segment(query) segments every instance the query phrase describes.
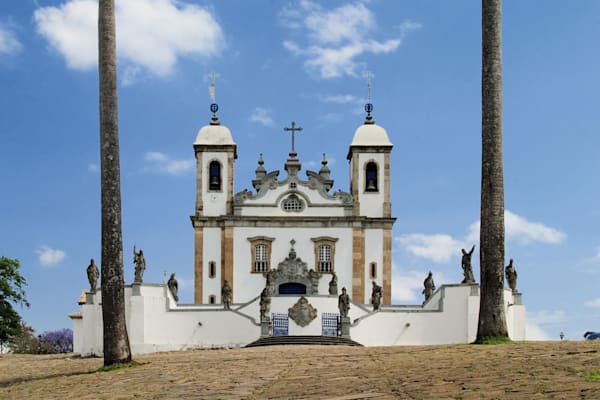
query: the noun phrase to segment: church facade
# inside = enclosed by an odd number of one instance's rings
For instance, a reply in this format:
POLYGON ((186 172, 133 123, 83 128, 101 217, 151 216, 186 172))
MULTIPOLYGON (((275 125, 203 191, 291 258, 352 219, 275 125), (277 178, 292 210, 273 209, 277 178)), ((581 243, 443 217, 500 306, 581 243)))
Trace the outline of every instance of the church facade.
MULTIPOLYGON (((206 347, 238 347, 272 336, 340 336, 366 346, 412 345, 468 343, 475 339, 479 312, 479 285, 473 282, 443 285, 435 290, 432 280, 422 304, 392 304, 392 228, 395 222, 390 203, 390 156, 393 146, 385 130, 373 121, 370 104, 366 106, 367 117, 349 139, 348 156, 350 175, 349 191, 332 190, 333 182, 325 155, 319 171, 307 171, 302 175, 302 165, 294 146, 294 134, 302 129, 291 123, 292 146, 284 166, 285 174, 266 170, 261 154, 250 189, 234 192, 235 161, 237 157, 237 146, 229 129, 221 124, 216 114, 218 107, 213 103, 211 122, 200 129, 193 144, 196 161, 196 196, 194 213, 190 216, 194 237, 194 303, 179 303, 174 275, 167 284, 142 282, 143 267, 132 284, 125 286, 125 307, 127 327, 132 352, 136 354, 206 347)), ((84 355, 102 355, 102 291, 93 287, 79 298, 80 311, 70 315, 73 322, 74 351, 84 355)), ((525 310, 519 291, 506 289, 504 295, 508 333, 513 340, 525 340, 525 310)), ((145 260, 136 263, 145 267, 145 260)))
MULTIPOLYGON (((369 303, 372 281, 383 288, 383 304, 391 304, 391 251, 392 229, 395 219, 391 215, 390 192, 390 154, 393 147, 385 130, 376 124, 369 114, 364 124, 357 129, 349 145, 348 156, 350 168, 350 191, 331 191, 333 182, 325 158, 319 171, 306 171, 306 178, 301 177, 302 165, 293 147, 284 166, 286 177, 278 171, 266 171, 261 154, 252 184, 253 189, 234 193, 235 160, 238 150, 229 130, 213 115, 211 124, 200 129, 194 144, 197 167, 197 188, 195 214, 191 216, 195 239, 195 304, 221 304, 221 290, 225 281, 232 287, 233 303, 243 303, 257 296, 265 286, 268 273, 287 257, 292 248, 317 276, 318 288, 311 290, 315 294, 328 294, 328 282, 335 272, 339 287, 346 287, 351 298, 358 303, 369 303)), ((281 282, 288 285, 279 285, 275 294, 307 294, 307 285, 301 282, 281 282)), ((300 129, 292 122, 291 134, 300 129)))

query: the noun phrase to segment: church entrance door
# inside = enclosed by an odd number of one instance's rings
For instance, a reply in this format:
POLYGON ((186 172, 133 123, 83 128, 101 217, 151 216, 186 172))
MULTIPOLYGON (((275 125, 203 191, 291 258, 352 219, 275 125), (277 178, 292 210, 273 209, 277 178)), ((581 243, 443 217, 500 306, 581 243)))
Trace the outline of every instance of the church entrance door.
POLYGON ((306 285, 299 283, 293 282, 290 282, 279 285, 279 294, 282 295, 305 295, 306 293, 306 285))

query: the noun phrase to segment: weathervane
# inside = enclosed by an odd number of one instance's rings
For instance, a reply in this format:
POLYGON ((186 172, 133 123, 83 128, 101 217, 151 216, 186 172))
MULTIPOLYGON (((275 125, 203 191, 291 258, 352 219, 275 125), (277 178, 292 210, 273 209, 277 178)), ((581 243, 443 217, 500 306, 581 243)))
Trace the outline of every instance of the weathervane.
POLYGON ((303 130, 304 129, 300 127, 296 127, 295 123, 293 120, 291 123, 291 128, 285 127, 284 126, 284 131, 291 131, 292 133, 292 143, 290 155, 291 156, 295 157, 297 153, 295 151, 295 132, 298 131, 298 132, 303 130))
POLYGON ((374 124, 373 117, 372 119, 371 113, 373 110, 373 105, 371 102, 371 85, 372 75, 370 71, 367 71, 367 78, 368 88, 367 103, 366 103, 364 108, 367 113, 367 118, 366 116, 365 124, 374 124))
POLYGON ((211 121, 211 125, 218 125, 220 124, 217 116, 216 113, 218 110, 218 105, 216 102, 215 86, 217 75, 215 72, 211 72, 209 76, 210 76, 211 84, 210 82, 209 89, 209 95, 211 99, 212 102, 210 106, 210 109, 213 114, 211 121))

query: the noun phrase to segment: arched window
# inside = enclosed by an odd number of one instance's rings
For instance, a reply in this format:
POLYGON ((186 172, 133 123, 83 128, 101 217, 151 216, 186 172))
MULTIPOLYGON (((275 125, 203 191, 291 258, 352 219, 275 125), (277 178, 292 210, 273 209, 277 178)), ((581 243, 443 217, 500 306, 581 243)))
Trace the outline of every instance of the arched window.
POLYGON ((209 298, 209 304, 215 304, 216 302, 216 296, 214 295, 210 295, 209 298))
POLYGON ((217 161, 211 161, 209 165, 209 190, 214 191, 220 191, 221 189, 222 178, 221 177, 221 164, 217 161))
POLYGON ((370 278, 372 279, 376 278, 377 274, 377 265, 375 262, 371 262, 370 265, 370 278))
POLYGON ((210 261, 209 264, 209 278, 215 278, 216 274, 216 262, 214 261, 210 261))
POLYGON ((378 168, 376 163, 371 161, 366 164, 365 173, 365 192, 378 192, 378 168))

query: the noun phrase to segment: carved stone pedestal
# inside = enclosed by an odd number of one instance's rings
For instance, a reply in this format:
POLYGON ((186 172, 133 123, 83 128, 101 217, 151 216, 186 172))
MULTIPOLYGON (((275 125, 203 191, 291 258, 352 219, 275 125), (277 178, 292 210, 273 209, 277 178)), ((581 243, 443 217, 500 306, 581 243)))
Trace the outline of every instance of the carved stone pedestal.
POLYGON ((349 317, 341 317, 340 320, 341 324, 340 322, 341 337, 346 338, 350 338, 350 324, 351 322, 349 317))
POLYGON ((135 281, 132 285, 132 296, 141 296, 140 283, 135 283, 135 281))
POLYGON ((266 317, 261 320, 261 338, 268 337, 271 335, 271 331, 272 325, 270 318, 271 317, 266 317))
POLYGON ((87 291, 86 294, 86 304, 94 304, 94 300, 95 290, 94 292, 90 291, 87 291))
POLYGON ((513 292, 513 297, 515 306, 516 305, 522 305, 522 293, 518 292, 513 292))

